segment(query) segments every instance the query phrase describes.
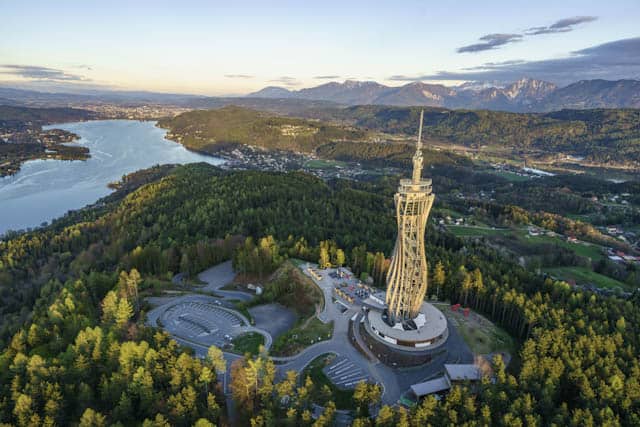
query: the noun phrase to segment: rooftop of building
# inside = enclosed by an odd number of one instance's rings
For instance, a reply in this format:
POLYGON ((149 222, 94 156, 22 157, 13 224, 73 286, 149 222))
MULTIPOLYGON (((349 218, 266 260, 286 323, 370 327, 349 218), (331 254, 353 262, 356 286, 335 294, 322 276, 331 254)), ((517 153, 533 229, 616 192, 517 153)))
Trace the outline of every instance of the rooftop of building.
POLYGON ((451 381, 477 381, 481 379, 483 375, 480 367, 475 364, 445 364, 444 366, 446 374, 451 381))
POLYGON ((447 321, 443 313, 431 304, 425 302, 422 306, 419 314, 414 321, 418 327, 416 330, 404 330, 401 324, 397 324, 394 326, 390 326, 383 320, 381 311, 371 310, 368 317, 371 326, 377 331, 389 337, 404 341, 421 342, 431 340, 446 333, 447 329, 447 321))

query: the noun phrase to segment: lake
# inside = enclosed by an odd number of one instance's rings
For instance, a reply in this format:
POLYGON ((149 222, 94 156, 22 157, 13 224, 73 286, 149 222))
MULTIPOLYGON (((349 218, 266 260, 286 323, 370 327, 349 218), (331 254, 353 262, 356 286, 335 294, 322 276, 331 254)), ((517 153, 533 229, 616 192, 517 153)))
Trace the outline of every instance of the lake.
POLYGON ((81 208, 96 201, 112 192, 106 185, 111 182, 119 181, 123 175, 159 164, 205 162, 215 165, 223 163, 222 159, 188 151, 181 145, 164 138, 166 131, 156 127, 154 122, 126 120, 103 120, 60 124, 46 127, 63 129, 77 134, 82 138, 73 144, 89 147, 91 158, 85 161, 35 160, 24 163, 16 175, 0 178, 0 235, 8 230, 17 230, 35 226, 63 215, 69 210, 81 208))

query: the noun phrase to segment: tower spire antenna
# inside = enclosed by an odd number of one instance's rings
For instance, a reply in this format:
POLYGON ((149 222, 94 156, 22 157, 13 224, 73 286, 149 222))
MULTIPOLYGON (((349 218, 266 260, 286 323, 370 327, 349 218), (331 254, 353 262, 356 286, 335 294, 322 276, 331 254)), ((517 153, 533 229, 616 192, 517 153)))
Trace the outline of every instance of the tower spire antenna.
POLYGON ((422 108, 420 115, 420 119, 419 130, 416 148, 418 152, 419 151, 420 151, 422 147, 422 140, 421 142, 422 137, 423 121, 424 111, 422 108))
POLYGON ((416 151, 413 157, 413 171, 412 178, 413 184, 419 184, 421 180, 422 170, 423 165, 422 146, 422 136, 423 120, 424 110, 421 110, 420 117, 420 122, 417 142, 416 147, 416 151))

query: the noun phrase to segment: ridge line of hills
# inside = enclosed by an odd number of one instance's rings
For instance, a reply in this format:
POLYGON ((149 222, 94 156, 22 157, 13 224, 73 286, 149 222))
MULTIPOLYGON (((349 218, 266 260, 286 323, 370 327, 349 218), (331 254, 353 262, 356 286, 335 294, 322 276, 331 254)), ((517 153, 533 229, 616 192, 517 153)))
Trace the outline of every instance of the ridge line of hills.
POLYGON ((535 79, 523 78, 503 87, 467 84, 455 87, 419 82, 413 82, 397 87, 391 87, 372 81, 361 81, 347 80, 343 83, 331 82, 314 87, 297 90, 291 90, 276 86, 270 86, 248 95, 247 98, 296 99, 326 101, 346 105, 426 106, 456 109, 482 109, 518 112, 546 112, 567 109, 614 108, 640 108, 640 80, 620 80, 616 81, 598 80, 583 80, 564 87, 559 87, 552 83, 535 79))
POLYGON ((640 80, 583 80, 560 88, 552 83, 528 78, 524 78, 505 86, 492 86, 470 83, 455 87, 417 82, 395 87, 386 86, 376 82, 348 80, 342 83, 330 82, 314 87, 297 90, 291 90, 281 87, 271 86, 244 96, 212 96, 136 91, 94 91, 86 93, 43 92, 36 90, 14 88, 0 85, 0 104, 19 106, 44 107, 82 107, 90 105, 110 104, 127 107, 143 105, 160 105, 187 108, 213 108, 234 104, 256 109, 264 109, 287 113, 304 110, 331 107, 360 105, 413 106, 438 107, 452 109, 464 109, 518 112, 547 112, 568 109, 620 108, 640 108, 640 80))
MULTIPOLYGON (((420 107, 394 107, 369 105, 309 111, 305 118, 284 117, 235 106, 211 110, 195 110, 158 121, 159 126, 168 130, 167 137, 180 143, 193 150, 214 153, 230 144, 246 144, 271 149, 314 153, 338 160, 363 160, 372 157, 380 159, 401 154, 408 159, 413 149, 407 145, 384 142, 390 138, 416 134, 420 107)), ((426 107, 424 134, 425 139, 476 148, 495 146, 522 154, 526 152, 537 156, 556 157, 560 153, 584 156, 587 161, 599 164, 613 164, 636 167, 640 162, 640 151, 636 142, 640 139, 640 110, 622 109, 567 110, 542 114, 529 114, 492 111, 460 111, 426 107)))

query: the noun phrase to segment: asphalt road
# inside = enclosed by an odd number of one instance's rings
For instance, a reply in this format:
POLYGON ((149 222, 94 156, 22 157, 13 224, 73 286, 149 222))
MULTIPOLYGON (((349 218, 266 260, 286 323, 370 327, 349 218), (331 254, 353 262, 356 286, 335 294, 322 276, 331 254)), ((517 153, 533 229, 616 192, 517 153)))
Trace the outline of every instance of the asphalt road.
MULTIPOLYGON (((319 356, 329 353, 348 358, 350 362, 359 367, 371 378, 383 387, 382 403, 391 405, 395 404, 404 392, 413 384, 424 381, 442 373, 445 363, 473 363, 473 354, 453 325, 449 322, 449 338, 444 345, 447 351, 436 357, 426 366, 414 368, 395 369, 387 366, 380 362, 372 355, 370 360, 359 352, 351 343, 348 334, 350 317, 361 314, 360 306, 352 306, 343 313, 332 300, 333 281, 329 275, 331 270, 320 271, 321 279, 316 281, 307 270, 307 265, 301 265, 302 270, 324 293, 325 305, 317 317, 324 323, 334 321, 334 329, 332 339, 309 346, 298 354, 290 357, 271 357, 276 362, 278 378, 283 378, 288 370, 292 370, 298 373, 302 372, 306 366, 319 356)), ((232 299, 250 300, 253 296, 245 292, 220 290, 220 288, 232 282, 235 274, 232 269, 231 262, 225 262, 200 273, 199 278, 208 284, 200 290, 232 299)), ((175 337, 177 341, 194 349, 197 355, 202 357, 206 354, 208 347, 201 344, 175 337)), ((225 389, 228 383, 231 363, 242 357, 234 354, 224 353, 229 366, 224 377, 225 389)), ((164 305, 151 311, 148 315, 149 323, 156 326, 157 314, 164 305)), ((171 298, 169 304, 177 298, 171 298)))
POLYGON ((251 307, 248 310, 254 321, 255 327, 268 331, 274 339, 291 329, 295 324, 297 317, 295 312, 280 304, 274 303, 269 304, 264 304, 251 307))
POLYGON ((243 301, 247 301, 253 298, 252 294, 246 292, 222 290, 221 288, 231 283, 234 279, 236 274, 233 270, 231 260, 217 265, 204 271, 198 275, 199 279, 207 284, 199 290, 203 292, 212 293, 228 299, 237 299, 243 301))

